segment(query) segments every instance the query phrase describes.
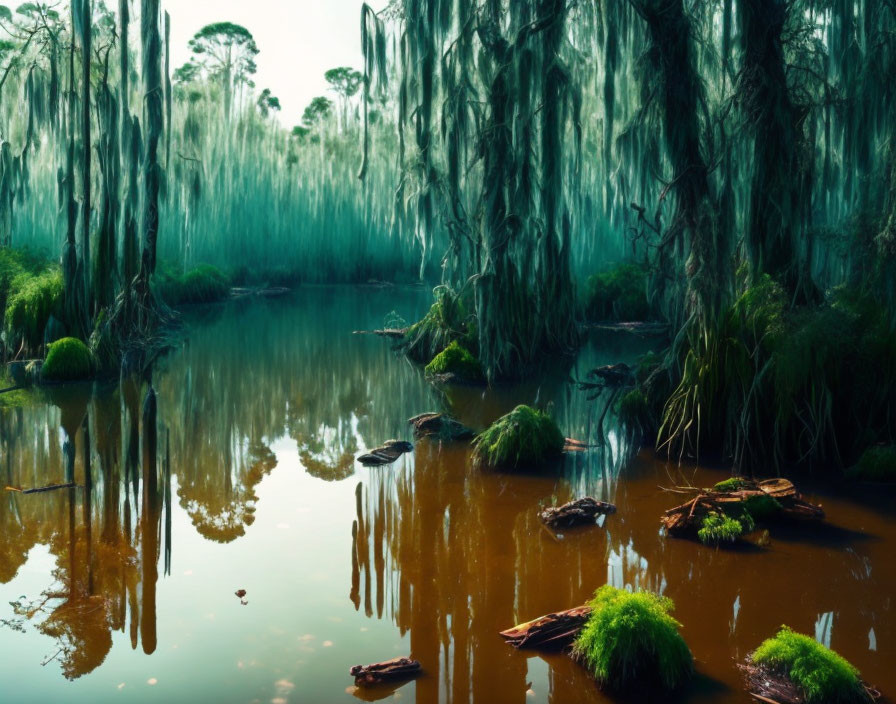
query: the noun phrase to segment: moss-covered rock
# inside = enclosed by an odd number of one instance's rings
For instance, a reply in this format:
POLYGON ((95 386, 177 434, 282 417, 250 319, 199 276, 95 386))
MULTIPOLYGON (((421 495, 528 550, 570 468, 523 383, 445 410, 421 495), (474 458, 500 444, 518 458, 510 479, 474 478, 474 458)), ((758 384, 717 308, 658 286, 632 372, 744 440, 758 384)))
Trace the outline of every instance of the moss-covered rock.
POLYGON ((80 339, 68 337, 59 340, 49 345, 49 350, 41 371, 42 379, 49 381, 63 381, 82 380, 90 377, 94 367, 92 355, 88 347, 80 339))
POLYGON ((495 421, 491 426, 477 436, 473 444, 473 456, 476 463, 501 468, 540 467, 561 455, 565 440, 564 435, 548 414, 525 405, 519 405, 511 412, 495 421))
POLYGON ((870 700, 861 681, 858 670, 842 657, 808 636, 797 633, 784 625, 775 637, 765 640, 752 655, 752 663, 774 674, 787 678, 800 689, 807 704, 860 704, 870 700))
POLYGON ((647 271, 637 264, 626 263, 596 274, 590 277, 587 282, 587 298, 585 304, 586 315, 590 320, 611 321, 644 321, 650 316, 650 308, 647 297, 647 271))
POLYGON ((853 479, 878 482, 891 482, 896 481, 896 445, 877 445, 869 448, 863 452, 858 461, 848 472, 848 476, 853 479))
POLYGON ((714 484, 713 490, 715 491, 728 493, 738 491, 748 484, 741 477, 732 477, 714 484))
POLYGON ((426 366, 425 373, 431 376, 449 374, 454 376, 459 380, 474 383, 480 383, 485 381, 485 376, 480 362, 465 348, 456 340, 448 345, 444 350, 434 357, 432 361, 426 366))
POLYGON ((574 644, 574 654, 591 672, 602 687, 618 691, 645 688, 670 691, 683 684, 693 672, 693 656, 679 632, 680 624, 670 614, 675 606, 670 599, 647 592, 633 593, 606 585, 598 590, 590 604, 592 611, 584 628, 574 644))

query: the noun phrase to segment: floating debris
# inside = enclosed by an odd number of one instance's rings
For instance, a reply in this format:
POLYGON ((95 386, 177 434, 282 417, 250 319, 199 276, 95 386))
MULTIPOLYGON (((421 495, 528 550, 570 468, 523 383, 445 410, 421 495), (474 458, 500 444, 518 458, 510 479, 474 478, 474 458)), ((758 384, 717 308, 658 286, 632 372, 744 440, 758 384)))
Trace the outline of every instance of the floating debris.
POLYGON ((517 625, 500 633, 507 643, 518 649, 525 648, 536 648, 554 650, 561 650, 571 645, 585 625, 592 610, 590 606, 584 605, 569 610, 548 614, 531 621, 517 625))
POLYGON ((351 667, 350 673, 355 679, 355 684, 359 686, 369 686, 392 681, 411 678, 419 675, 422 671, 419 661, 413 660, 408 657, 400 657, 389 660, 364 666, 358 665, 351 667))
POLYGON ((384 329, 366 330, 356 330, 352 333, 357 335, 368 334, 386 337, 392 339, 403 339, 407 332, 408 328, 382 328, 384 329))
POLYGON ((474 431, 462 424, 454 418, 447 414, 434 412, 426 412, 408 419, 408 423, 413 426, 415 437, 437 437, 442 440, 452 441, 470 439, 475 435, 474 431))
POLYGON ((550 507, 544 510, 539 514, 542 521, 551 528, 568 528, 581 525, 594 524, 598 517, 602 515, 612 514, 616 512, 616 505, 597 500, 591 497, 584 497, 577 500, 569 502, 558 507, 550 507))
POLYGON ((245 589, 238 589, 235 593, 236 596, 241 599, 246 596, 247 592, 245 589))
POLYGON ((385 442, 379 447, 368 453, 362 455, 357 458, 359 462, 366 466, 378 466, 388 464, 395 461, 398 457, 405 453, 413 450, 413 446, 410 442, 397 440, 392 439, 385 442))
POLYGON ((27 489, 23 489, 9 486, 5 487, 5 490, 24 494, 30 494, 46 492, 61 489, 66 489, 77 488, 77 484, 73 482, 49 485, 43 487, 27 489))

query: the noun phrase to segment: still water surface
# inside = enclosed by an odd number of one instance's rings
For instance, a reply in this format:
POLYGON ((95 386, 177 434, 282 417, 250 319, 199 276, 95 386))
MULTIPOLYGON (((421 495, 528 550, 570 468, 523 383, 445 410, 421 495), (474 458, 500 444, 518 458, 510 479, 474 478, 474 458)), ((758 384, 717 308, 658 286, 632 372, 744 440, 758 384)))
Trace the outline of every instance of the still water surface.
POLYGON ((390 310, 411 321, 424 313, 429 295, 419 290, 309 287, 284 300, 247 302, 185 314, 185 343, 163 359, 152 373, 158 411, 156 443, 140 425, 146 386, 136 382, 58 388, 36 394, 27 407, 0 408, 0 468, 5 486, 29 488, 75 479, 79 488, 38 494, 3 493, 0 497, 0 697, 5 702, 347 702, 372 695, 353 689, 348 667, 408 654, 422 662, 426 675, 396 690, 379 690, 372 696, 420 702, 606 702, 585 672, 564 657, 514 651, 503 643, 497 631, 547 612, 579 605, 602 583, 661 592, 672 598, 700 673, 681 701, 746 702, 734 664, 783 622, 819 638, 849 658, 883 692, 896 693, 896 559, 896 498, 882 487, 803 486, 829 513, 823 527, 773 531, 769 547, 720 551, 659 535, 658 515, 677 501, 658 486, 710 484, 724 477, 723 471, 675 467, 644 452, 634 456, 608 419, 604 445, 568 461, 551 476, 514 476, 471 469, 465 449, 423 441, 391 466, 365 469, 354 456, 392 437, 408 438, 407 417, 451 405, 466 423, 480 426, 520 402, 549 402, 566 434, 597 443, 600 408, 568 382, 596 365, 635 358, 650 343, 606 334, 592 339, 568 374, 498 393, 454 389, 447 399, 428 385, 419 370, 392 354, 383 339, 350 333, 379 326, 390 310), (619 511, 601 527, 554 536, 536 520, 539 507, 588 494, 617 503, 619 511), (247 590, 245 606, 233 592, 247 590))

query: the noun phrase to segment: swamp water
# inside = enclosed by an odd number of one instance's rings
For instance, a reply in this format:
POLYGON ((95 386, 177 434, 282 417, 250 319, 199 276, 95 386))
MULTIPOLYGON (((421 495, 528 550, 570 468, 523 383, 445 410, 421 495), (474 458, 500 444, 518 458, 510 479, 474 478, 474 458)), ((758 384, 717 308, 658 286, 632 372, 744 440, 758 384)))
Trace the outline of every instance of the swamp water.
MULTIPOLYGON (((543 614, 581 604, 602 584, 652 589, 672 598, 700 673, 680 701, 747 702, 734 663, 784 623, 815 636, 844 655, 885 693, 896 693, 896 559, 896 499, 891 488, 800 484, 810 499, 825 505, 827 523, 802 529, 774 528, 769 546, 721 551, 659 535, 659 515, 681 501, 658 486, 713 484, 726 473, 659 462, 647 450, 632 458, 621 436, 608 427, 608 443, 571 459, 553 476, 515 476, 472 469, 465 449, 423 441, 391 466, 364 469, 353 458, 390 437, 411 439, 406 418, 444 404, 417 369, 392 353, 384 339, 350 332, 378 327, 391 310, 412 321, 424 313, 431 297, 422 290, 307 287, 285 300, 244 302, 185 314, 185 343, 158 362, 153 374, 159 412, 156 444, 141 429, 142 392, 135 384, 59 387, 36 393, 25 407, 0 407, 0 468, 5 486, 29 488, 67 481, 68 471, 79 487, 29 495, 5 491, 0 498, 0 697, 3 702, 351 702, 354 697, 426 702, 608 702, 583 670, 563 656, 545 656, 505 646, 497 631, 543 614), (553 536, 537 520, 538 508, 587 494, 618 504, 602 527, 553 536), (426 674, 396 690, 356 691, 348 667, 408 654, 421 661, 426 674), (142 479, 156 452, 158 485, 142 479), (233 592, 246 589, 245 606, 233 592)), ((552 401, 560 427, 570 436, 595 442, 600 407, 569 383, 562 378, 486 395, 472 389, 452 390, 451 402, 462 420, 477 427, 521 402, 552 401)), ((633 337, 603 334, 592 339, 569 374, 581 379, 592 366, 631 359, 651 345, 633 337)))

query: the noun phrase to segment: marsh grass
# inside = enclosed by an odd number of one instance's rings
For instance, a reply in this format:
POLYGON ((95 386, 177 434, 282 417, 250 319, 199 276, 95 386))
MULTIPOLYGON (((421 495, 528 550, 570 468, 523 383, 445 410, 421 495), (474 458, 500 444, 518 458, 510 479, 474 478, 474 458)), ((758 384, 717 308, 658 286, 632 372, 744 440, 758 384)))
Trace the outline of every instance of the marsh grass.
POLYGON ((597 590, 591 603, 592 613, 574 645, 573 655, 588 668, 602 687, 619 691, 625 691, 644 686, 668 691, 677 688, 689 678, 693 671, 693 656, 679 632, 681 625, 670 615, 675 605, 670 599, 647 592, 633 593, 606 585, 597 590))
POLYGON ((473 445, 473 458, 475 463, 498 468, 538 468, 560 457, 565 441, 564 435, 548 414, 524 405, 520 405, 506 415, 500 418, 475 438, 473 445))
POLYGON ((753 663, 788 678, 802 690, 807 704, 857 704, 870 701, 862 684, 858 670, 842 657, 808 636, 794 632, 784 625, 775 637, 765 640, 752 655, 753 663))
POLYGON ((200 265, 183 274, 178 274, 169 269, 164 270, 157 275, 155 285, 156 289, 166 303, 173 306, 189 304, 208 303, 223 300, 229 295, 230 287, 230 282, 227 276, 218 269, 210 265, 200 265))

